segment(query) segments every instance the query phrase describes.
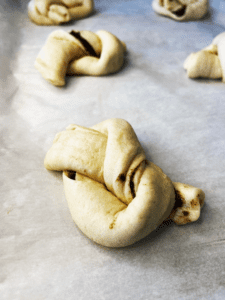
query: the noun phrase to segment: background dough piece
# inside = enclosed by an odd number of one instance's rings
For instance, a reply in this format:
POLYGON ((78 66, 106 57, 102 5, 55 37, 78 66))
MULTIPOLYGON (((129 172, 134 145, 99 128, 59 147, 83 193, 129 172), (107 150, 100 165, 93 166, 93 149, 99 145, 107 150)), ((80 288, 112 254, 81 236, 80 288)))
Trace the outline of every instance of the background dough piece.
POLYGON ((153 8, 156 13, 166 16, 178 21, 184 21, 201 19, 207 12, 208 10, 208 0, 153 0, 152 5, 153 8))
MULTIPOLYGON (((173 211, 172 219, 179 224, 185 224, 184 219, 177 221, 185 203, 174 208, 176 194, 173 183, 163 172, 159 167, 146 160, 145 154, 130 124, 121 119, 110 119, 96 125, 89 129, 73 124, 64 131, 56 135, 53 145, 46 155, 44 165, 49 170, 63 171, 63 179, 66 197, 73 219, 84 234, 94 241, 102 245, 110 247, 122 247, 132 244, 146 236, 167 218, 173 211)), ((183 184, 177 184, 175 189, 180 190, 179 194, 185 199, 187 191, 182 193, 183 184)), ((192 214, 191 222, 196 220, 196 214, 192 214)), ((188 191, 197 189, 189 186, 188 191)), ((204 192, 201 197, 204 201, 204 192)), ((196 192, 192 192, 193 197, 196 192)))
POLYGON ((190 54, 187 58, 184 63, 184 68, 187 72, 188 77, 193 78, 197 78, 199 77, 216 79, 221 77, 224 83, 225 81, 225 31, 214 38, 212 44, 198 52, 190 54))
POLYGON ((46 43, 38 55, 35 62, 35 66, 41 73, 44 78, 56 86, 61 86, 65 85, 65 78, 66 74, 71 75, 90 75, 97 76, 104 75, 116 72, 122 67, 124 59, 124 53, 126 49, 126 45, 109 32, 102 30, 95 33, 88 31, 84 31, 67 33, 61 30, 58 30, 49 35, 46 43), (89 51, 91 47, 93 51, 89 51))
POLYGON ((28 5, 28 15, 31 20, 38 25, 58 25, 62 23, 69 22, 70 20, 79 19, 83 18, 87 16, 93 11, 94 5, 93 0, 31 0, 28 5))

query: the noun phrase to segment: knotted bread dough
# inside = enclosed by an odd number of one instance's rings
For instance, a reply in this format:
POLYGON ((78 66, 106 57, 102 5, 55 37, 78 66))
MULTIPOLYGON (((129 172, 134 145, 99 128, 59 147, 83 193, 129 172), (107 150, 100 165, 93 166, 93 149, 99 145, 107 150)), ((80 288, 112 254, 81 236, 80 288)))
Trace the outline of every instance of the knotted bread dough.
POLYGON ((212 44, 198 52, 190 54, 187 58, 184 63, 184 68, 187 72, 188 77, 193 78, 199 78, 197 77, 216 79, 222 78, 222 81, 225 82, 225 31, 217 36, 213 39, 212 44))
POLYGON ((72 124, 64 131, 57 134, 54 140, 53 145, 47 153, 45 159, 45 167, 49 170, 63 171, 63 179, 66 198, 74 221, 84 234, 97 243, 110 247, 122 247, 132 244, 146 236, 171 215, 172 219, 179 224, 184 224, 198 219, 199 215, 190 213, 185 206, 185 219, 179 218, 182 213, 182 206, 186 204, 185 199, 188 192, 192 191, 192 198, 196 197, 195 203, 204 202, 204 193, 199 189, 189 186, 177 183, 174 190, 174 185, 158 166, 147 160, 144 152, 131 125, 123 119, 110 119, 96 125, 91 128, 87 128, 72 124), (176 188, 182 192, 177 193, 176 188))
POLYGON ((28 5, 28 15, 31 20, 38 25, 60 25, 58 24, 69 22, 70 20, 79 19, 83 18, 87 16, 93 11, 94 5, 93 0, 31 0, 28 5))
POLYGON ((208 10, 208 0, 153 0, 152 5, 153 8, 156 13, 166 16, 178 21, 184 21, 201 19, 207 12, 208 10))
POLYGON ((122 67, 124 59, 124 54, 126 50, 126 45, 115 36, 107 31, 101 30, 95 33, 88 31, 72 31, 69 33, 62 30, 58 30, 51 33, 36 59, 35 66, 46 80, 57 86, 61 86, 65 85, 65 78, 66 74, 71 75, 86 75, 99 76, 117 72, 122 67))

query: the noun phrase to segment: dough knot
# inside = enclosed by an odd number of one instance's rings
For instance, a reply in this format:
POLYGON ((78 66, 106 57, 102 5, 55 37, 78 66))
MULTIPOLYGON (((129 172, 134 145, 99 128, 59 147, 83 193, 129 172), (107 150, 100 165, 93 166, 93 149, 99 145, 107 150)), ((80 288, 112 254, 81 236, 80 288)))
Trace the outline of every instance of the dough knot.
POLYGON ((57 30, 50 34, 45 44, 38 55, 35 62, 35 66, 45 79, 54 85, 59 86, 65 85, 65 75, 80 75, 101 76, 117 72, 122 67, 124 59, 124 54, 126 50, 126 45, 115 36, 107 31, 101 30, 95 33, 88 31, 72 31, 69 33, 62 30, 57 30))
POLYGON ((94 5, 93 0, 31 0, 28 5, 28 15, 31 21, 38 25, 57 25, 68 22, 71 20, 84 18, 90 14, 93 10, 94 5))
POLYGON ((190 221, 196 221, 200 214, 198 199, 203 203, 204 194, 201 190, 190 186, 184 191, 184 185, 172 182, 169 178, 158 166, 147 160, 144 152, 133 129, 129 123, 121 119, 111 119, 102 122, 90 128, 87 128, 73 124, 67 127, 67 130, 57 134, 52 145, 45 158, 45 167, 50 170, 63 171, 63 179, 66 198, 74 221, 84 234, 99 244, 111 247, 122 247, 132 244, 148 235, 171 214, 171 218, 178 224, 184 224, 188 220, 180 217, 180 209, 184 217, 187 212, 190 221), (184 201, 179 205, 182 201, 177 201, 176 193, 180 195, 184 201), (189 208, 192 204, 194 211, 189 208))

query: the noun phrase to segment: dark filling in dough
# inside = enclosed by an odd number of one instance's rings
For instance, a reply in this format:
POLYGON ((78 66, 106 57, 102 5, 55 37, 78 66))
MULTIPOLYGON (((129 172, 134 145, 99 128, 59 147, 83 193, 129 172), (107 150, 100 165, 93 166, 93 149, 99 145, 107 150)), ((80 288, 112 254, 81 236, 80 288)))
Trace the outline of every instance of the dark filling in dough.
POLYGON ((186 10, 186 6, 185 4, 182 8, 176 11, 171 12, 177 16, 177 17, 181 17, 185 14, 186 10))
POLYGON ((134 184, 133 180, 134 178, 135 173, 137 170, 139 166, 133 171, 133 172, 130 177, 130 190, 133 198, 137 197, 136 196, 134 184))
POLYGON ((124 174, 121 174, 119 175, 117 180, 120 181, 124 182, 126 179, 126 178, 124 174))
POLYGON ((132 197, 135 198, 136 194, 135 193, 133 180, 134 174, 133 172, 132 177, 130 181, 130 186, 132 197))
POLYGON ((189 214, 189 212, 187 211, 183 211, 183 215, 186 216, 190 215, 189 214))
POLYGON ((73 180, 77 179, 76 178, 76 172, 72 171, 67 171, 65 172, 67 177, 73 180))
POLYGON ((183 206, 184 201, 180 193, 180 192, 175 189, 174 188, 175 192, 175 204, 173 208, 173 210, 177 210, 175 209, 180 208, 183 206))
POLYGON ((73 36, 80 41, 86 50, 90 55, 91 56, 98 57, 94 49, 88 41, 86 40, 81 36, 79 31, 75 31, 73 30, 69 33, 73 36))
MULTIPOLYGON (((135 199, 136 195, 134 181, 134 177, 136 173, 138 170, 138 168, 141 173, 139 178, 139 180, 140 182, 140 177, 141 177, 145 168, 148 163, 147 160, 145 160, 141 162, 133 171, 130 177, 130 183, 129 181, 130 189, 133 199, 134 197, 135 199), (144 162, 144 167, 143 165, 144 162)), ((139 186, 136 186, 136 191, 138 187, 139 186)), ((139 185, 139 183, 138 181, 137 185, 139 185)))

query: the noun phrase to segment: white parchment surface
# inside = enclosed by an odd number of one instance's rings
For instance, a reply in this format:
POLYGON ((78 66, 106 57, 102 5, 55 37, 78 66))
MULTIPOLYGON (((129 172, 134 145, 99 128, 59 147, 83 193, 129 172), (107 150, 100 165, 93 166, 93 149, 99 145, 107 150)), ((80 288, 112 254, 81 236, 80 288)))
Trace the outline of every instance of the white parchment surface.
POLYGON ((93 300, 97 299, 140 300, 186 300, 195 299, 220 300, 225 299, 225 100, 225 84, 218 80, 188 79, 182 63, 189 54, 209 45, 214 37, 225 30, 225 0, 210 2, 210 13, 200 21, 180 23, 155 14, 151 7, 151 1, 113 1, 95 0, 95 12, 86 19, 55 27, 38 26, 30 22, 27 15, 27 1, 2 0, 0 6, 0 40, 1 44, 0 69, 1 78, 0 147, 1 170, 0 177, 0 300, 93 300), (126 119, 133 127, 150 160, 159 165, 172 180, 186 183, 202 188, 206 195, 205 204, 200 219, 194 223, 179 227, 174 224, 160 228, 135 245, 120 249, 108 249, 93 243, 81 233, 72 220, 64 194, 61 173, 45 171, 43 163, 46 152, 51 147, 55 134, 72 123, 88 127, 113 117, 126 119), (34 67, 35 58, 51 32, 59 28, 66 30, 108 30, 126 43, 128 49, 122 70, 116 74, 103 77, 68 77, 64 88, 55 87, 45 81, 34 67))

